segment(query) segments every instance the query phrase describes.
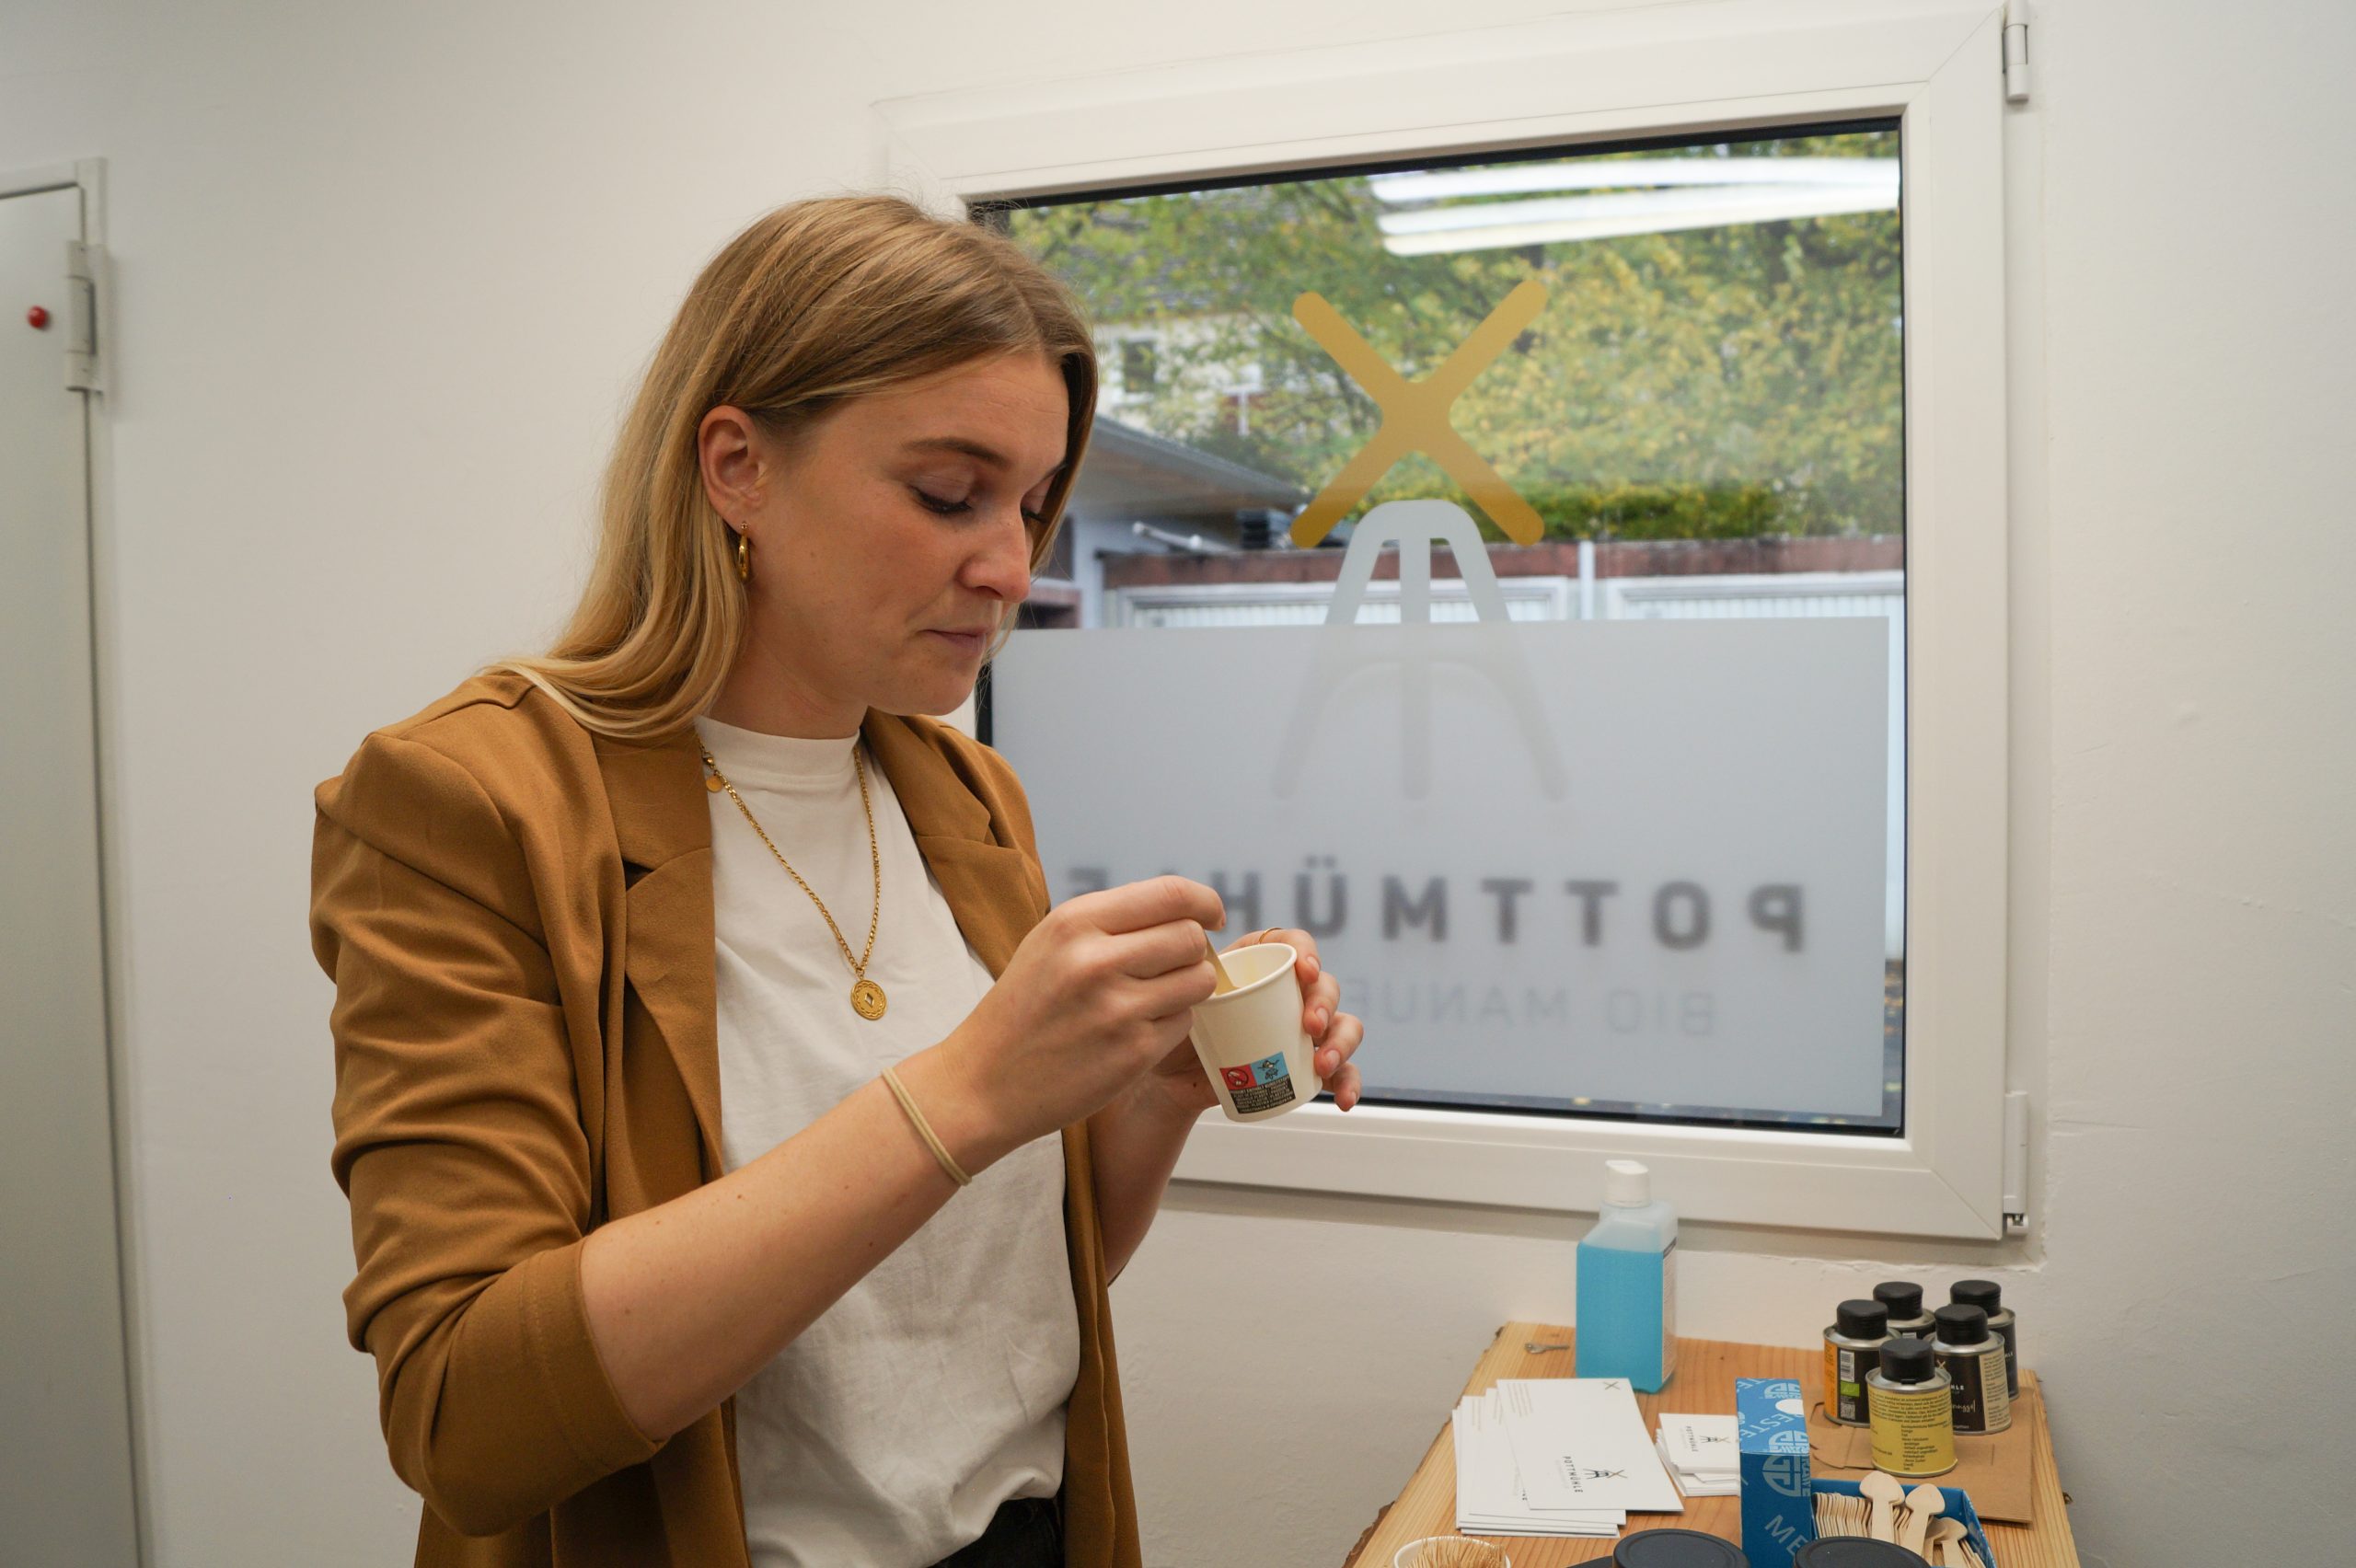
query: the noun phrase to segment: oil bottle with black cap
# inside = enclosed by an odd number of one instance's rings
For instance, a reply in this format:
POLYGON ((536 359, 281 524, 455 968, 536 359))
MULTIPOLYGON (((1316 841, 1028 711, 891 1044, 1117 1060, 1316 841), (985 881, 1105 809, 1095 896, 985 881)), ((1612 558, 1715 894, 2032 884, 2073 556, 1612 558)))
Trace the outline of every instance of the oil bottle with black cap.
POLYGON ((1922 1286, 1911 1282, 1891 1281, 1877 1285, 1871 1295, 1884 1306, 1888 1314, 1888 1332, 1894 1337, 1930 1338, 1934 1325, 1932 1315, 1923 1309, 1922 1286))
POLYGON ((1836 1310, 1836 1321, 1825 1331, 1824 1410, 1828 1418, 1838 1424, 1869 1426, 1866 1378, 1877 1364, 1881 1346, 1888 1341, 1886 1308, 1877 1301, 1856 1299, 1841 1302, 1836 1310))
POLYGON ((1927 1479, 1951 1471, 1957 1465, 1952 1381, 1937 1363, 1931 1341, 1911 1338, 1890 1340, 1881 1347, 1878 1365, 1867 1378, 1873 1458, 1876 1468, 1903 1480, 1927 1479))
POLYGON ((2019 1390, 2016 1319, 2013 1309, 2003 1306, 2000 1286, 1992 1280, 1959 1280, 1950 1287, 1951 1303, 1977 1307, 1986 1314, 1988 1330, 2004 1344, 2008 1398, 2017 1399, 2019 1390))
POLYGON ((1986 1314, 1977 1306, 1951 1304, 1937 1309, 1932 1347, 1941 1366, 1953 1381, 1954 1428, 1958 1435, 2003 1433, 2012 1424, 2003 1343, 1990 1334, 1986 1314))

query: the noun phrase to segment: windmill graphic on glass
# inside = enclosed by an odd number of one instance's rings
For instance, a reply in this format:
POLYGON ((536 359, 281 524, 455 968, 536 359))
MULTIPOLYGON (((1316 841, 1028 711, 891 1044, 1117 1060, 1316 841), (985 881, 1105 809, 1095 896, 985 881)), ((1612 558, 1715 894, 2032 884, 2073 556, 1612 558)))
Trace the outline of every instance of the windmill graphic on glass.
MULTIPOLYGON (((1430 457, 1519 545, 1533 544, 1543 533, 1540 516, 1450 424, 1450 406, 1543 310, 1547 290, 1532 279, 1518 285, 1438 368, 1418 381, 1404 378, 1320 294, 1304 292, 1293 304, 1294 317, 1382 410, 1378 431, 1295 519, 1290 536, 1296 548, 1314 548, 1400 459, 1416 452, 1430 457)), ((1425 499, 1385 502, 1369 510, 1353 529, 1325 623, 1331 628, 1354 627, 1382 550, 1398 548, 1399 616, 1403 626, 1430 626, 1431 552, 1436 542, 1448 548, 1479 622, 1502 627, 1509 621, 1506 602, 1473 519, 1452 502, 1425 499)), ((1411 801, 1426 799, 1431 790, 1431 689, 1436 668, 1457 665, 1487 678, 1505 700, 1546 797, 1560 800, 1566 789, 1565 768, 1525 663, 1501 633, 1445 648, 1424 638, 1398 661, 1403 727, 1403 790, 1411 801)), ((1340 684, 1369 672, 1341 639, 1328 637, 1299 696, 1280 749, 1273 788, 1280 799, 1295 792, 1319 717, 1340 684)))

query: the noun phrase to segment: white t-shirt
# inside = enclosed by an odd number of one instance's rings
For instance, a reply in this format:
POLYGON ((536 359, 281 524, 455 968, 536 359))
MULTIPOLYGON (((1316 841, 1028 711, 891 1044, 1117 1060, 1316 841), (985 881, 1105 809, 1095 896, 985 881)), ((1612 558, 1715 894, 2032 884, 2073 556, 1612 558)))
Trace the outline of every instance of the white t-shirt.
MULTIPOLYGON (((1080 1344, 1062 1210, 1066 1177, 1058 1136, 1047 1135, 987 1169, 751 1379, 736 1395, 738 1452, 753 1568, 925 1568, 979 1537, 1004 1499, 1055 1495, 1062 1480, 1067 1402, 1078 1375, 1080 1344)), ((867 974, 887 993, 884 1017, 864 1020, 849 1001, 855 976, 814 904, 778 862, 725 790, 711 791, 719 1051, 724 1165, 732 1172, 807 1125, 890 1066, 944 1039, 994 982, 966 942, 881 769, 862 752, 882 864, 881 916, 867 974)), ((875 884, 851 751, 856 740, 776 736, 699 719, 699 736, 777 847, 825 902, 856 956, 866 941, 875 884)))

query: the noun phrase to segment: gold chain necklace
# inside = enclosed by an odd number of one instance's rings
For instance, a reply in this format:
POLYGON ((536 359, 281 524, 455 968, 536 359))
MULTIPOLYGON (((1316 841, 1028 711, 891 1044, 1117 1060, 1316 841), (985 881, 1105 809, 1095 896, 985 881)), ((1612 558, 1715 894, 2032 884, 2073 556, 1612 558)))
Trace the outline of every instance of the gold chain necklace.
POLYGON ((855 742, 852 751, 870 840, 874 881, 874 901, 864 953, 854 959, 841 932, 821 899, 776 847, 707 749, 701 756, 710 772, 705 784, 710 791, 726 790, 765 845, 816 905, 854 973, 855 982, 849 993, 850 1004, 859 1016, 872 1021, 882 1018, 888 1003, 883 988, 863 974, 872 951, 880 912, 880 855, 863 766, 855 742))

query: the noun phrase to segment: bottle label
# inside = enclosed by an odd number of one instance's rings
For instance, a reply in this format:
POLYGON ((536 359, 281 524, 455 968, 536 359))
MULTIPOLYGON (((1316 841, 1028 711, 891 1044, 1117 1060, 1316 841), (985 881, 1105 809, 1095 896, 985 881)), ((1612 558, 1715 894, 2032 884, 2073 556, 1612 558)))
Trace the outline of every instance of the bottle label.
POLYGON ((1993 1341, 1973 1350, 1938 1355, 1941 1366, 1952 1378, 1953 1427, 1956 1433, 1972 1435, 2000 1433, 2010 1426, 2010 1411, 2002 1343, 1993 1341))
POLYGON ((1829 1419, 1842 1424, 1867 1425, 1868 1405, 1865 1379, 1879 1365, 1879 1347, 1862 1349, 1839 1345, 1828 1338, 1825 1349, 1825 1372, 1826 1409, 1829 1419))
POLYGON ((1952 1470, 1957 1463, 1950 1389, 1934 1385, 1920 1391, 1900 1391, 1878 1386, 1870 1389, 1872 1450, 1876 1467, 1895 1476, 1933 1476, 1952 1470))

